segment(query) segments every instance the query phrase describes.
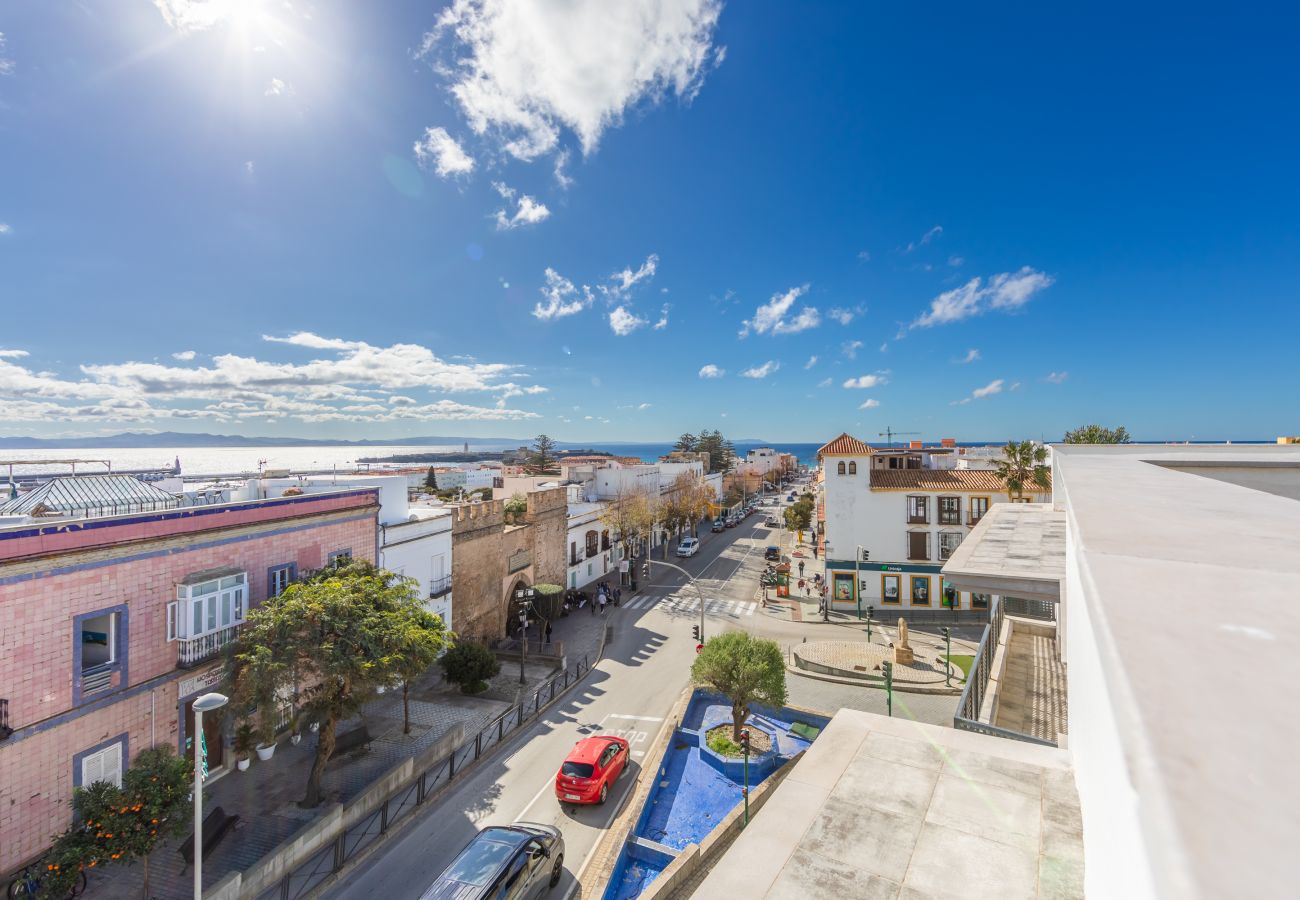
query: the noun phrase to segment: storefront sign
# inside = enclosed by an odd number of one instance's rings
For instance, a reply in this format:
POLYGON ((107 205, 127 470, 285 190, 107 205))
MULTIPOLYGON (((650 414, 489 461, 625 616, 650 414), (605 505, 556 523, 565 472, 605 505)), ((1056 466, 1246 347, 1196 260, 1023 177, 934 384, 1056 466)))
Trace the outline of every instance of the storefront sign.
POLYGON ((178 698, 186 698, 196 693, 214 688, 222 681, 223 670, 221 666, 217 666, 207 671, 183 680, 179 683, 178 698))

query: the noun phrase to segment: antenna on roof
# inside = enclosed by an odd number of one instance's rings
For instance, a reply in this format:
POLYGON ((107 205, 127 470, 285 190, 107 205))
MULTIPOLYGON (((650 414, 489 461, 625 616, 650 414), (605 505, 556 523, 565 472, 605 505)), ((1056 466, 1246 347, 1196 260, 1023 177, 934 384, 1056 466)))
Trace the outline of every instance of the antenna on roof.
POLYGON ((896 435, 911 435, 920 434, 920 432, 908 431, 894 431, 888 425, 886 432, 877 434, 877 436, 885 436, 892 449, 893 441, 893 437, 896 435))

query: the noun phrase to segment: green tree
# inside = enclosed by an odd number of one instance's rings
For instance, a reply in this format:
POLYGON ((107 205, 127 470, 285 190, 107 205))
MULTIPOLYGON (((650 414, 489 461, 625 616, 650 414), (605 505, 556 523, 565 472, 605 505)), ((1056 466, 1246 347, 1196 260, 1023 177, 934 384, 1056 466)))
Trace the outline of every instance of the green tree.
POLYGON ((722 634, 709 639, 692 664, 691 677, 694 684, 713 690, 727 697, 731 704, 733 731, 732 739, 739 743, 741 730, 747 718, 750 704, 757 703, 778 708, 784 705, 787 699, 784 662, 781 650, 776 642, 737 631, 722 634))
POLYGON ((301 695, 304 718, 319 723, 317 751, 301 805, 310 809, 322 801, 321 782, 327 764, 334 751, 337 722, 359 712, 378 687, 394 684, 404 676, 402 659, 418 644, 424 653, 437 654, 449 640, 441 621, 423 607, 415 581, 394 575, 361 559, 342 566, 324 569, 311 579, 290 585, 281 595, 268 599, 260 608, 250 611, 233 658, 238 671, 236 697, 277 697, 290 687, 294 672, 306 687, 301 695))
POLYGON ((1124 426, 1120 426, 1114 429, 1107 428, 1097 424, 1090 424, 1065 432, 1064 443, 1071 444, 1124 444, 1129 443, 1131 439, 1129 434, 1124 426))
POLYGON ((814 505, 810 497, 806 495, 785 509, 783 515, 787 529, 798 532, 798 541, 802 543, 802 532, 811 526, 814 510, 814 505))
POLYGON ((529 473, 535 475, 558 474, 558 469, 556 465, 555 444, 551 438, 544 434, 539 434, 535 439, 530 451, 526 468, 529 473))
POLYGON ((189 762, 175 754, 169 746, 161 745, 140 752, 131 768, 125 773, 121 787, 102 781, 74 790, 73 802, 80 823, 56 839, 47 871, 42 874, 41 895, 60 899, 67 896, 82 867, 92 868, 101 863, 131 864, 140 859, 143 865, 143 898, 151 898, 148 855, 164 839, 184 835, 192 815, 191 787, 192 773, 189 762))
POLYGON ((409 696, 411 683, 422 675, 437 662, 440 653, 452 645, 455 635, 448 631, 444 622, 436 615, 430 615, 431 622, 410 618, 397 625, 396 642, 396 672, 400 678, 402 687, 404 725, 403 734, 410 734, 411 730, 409 707, 409 696), (437 640, 430 640, 430 630, 437 632, 437 640))
POLYGON ((1022 442, 1010 441, 1003 450, 1004 458, 996 462, 996 475, 1003 482, 1012 498, 1021 498, 1026 488, 1036 488, 1036 492, 1046 492, 1050 490, 1050 471, 1046 464, 1047 448, 1027 440, 1022 442))
POLYGON ((695 435, 688 433, 683 433, 674 445, 674 449, 681 452, 695 452, 698 441, 695 435))
POLYGON ((438 487, 436 478, 435 467, 430 466, 426 475, 425 482, 424 480, 425 487, 432 491, 437 491, 438 487))
POLYGON ((479 643, 465 643, 457 645, 446 652, 439 660, 448 681, 460 686, 462 693, 469 694, 479 693, 487 688, 486 681, 500 672, 500 662, 492 651, 479 643))
POLYGON ((507 524, 519 524, 523 522, 527 513, 527 497, 522 493, 515 493, 504 503, 503 508, 505 515, 507 524))
POLYGON ((599 520, 608 527, 616 540, 621 540, 624 558, 634 559, 641 541, 649 534, 649 530, 653 522, 650 500, 646 492, 638 490, 620 488, 613 500, 603 506, 599 520))
POLYGON ((736 456, 733 444, 728 440, 717 430, 710 431, 706 429, 700 432, 694 450, 709 453, 709 472, 725 472, 732 468, 736 456))

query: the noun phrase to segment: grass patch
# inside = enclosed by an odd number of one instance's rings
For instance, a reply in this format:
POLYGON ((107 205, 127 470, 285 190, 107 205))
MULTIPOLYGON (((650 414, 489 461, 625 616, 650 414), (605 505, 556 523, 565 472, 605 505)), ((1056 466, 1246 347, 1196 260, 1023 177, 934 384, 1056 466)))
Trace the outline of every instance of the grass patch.
POLYGON ((723 732, 715 729, 707 735, 707 744, 711 750, 720 755, 730 757, 739 757, 743 755, 742 748, 723 732))
POLYGON ((955 665, 962 671, 962 682, 967 680, 974 664, 974 655, 954 654, 946 657, 947 660, 955 665))

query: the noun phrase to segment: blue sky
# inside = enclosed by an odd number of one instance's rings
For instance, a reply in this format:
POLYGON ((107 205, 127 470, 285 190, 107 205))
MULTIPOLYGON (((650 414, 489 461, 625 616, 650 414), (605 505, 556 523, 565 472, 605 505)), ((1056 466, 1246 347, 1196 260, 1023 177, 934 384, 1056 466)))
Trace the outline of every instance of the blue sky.
POLYGON ((886 427, 972 441, 1047 436, 1095 420, 1153 439, 1267 438, 1294 430, 1300 241, 1294 21, 1271 9, 1028 4, 718 3, 701 0, 355 4, 330 0, 83 0, 77 4, 7 3, 0 13, 0 433, 49 435, 150 429, 373 438, 436 434, 651 440, 711 426, 737 437, 818 441, 847 430, 869 439, 886 427))

